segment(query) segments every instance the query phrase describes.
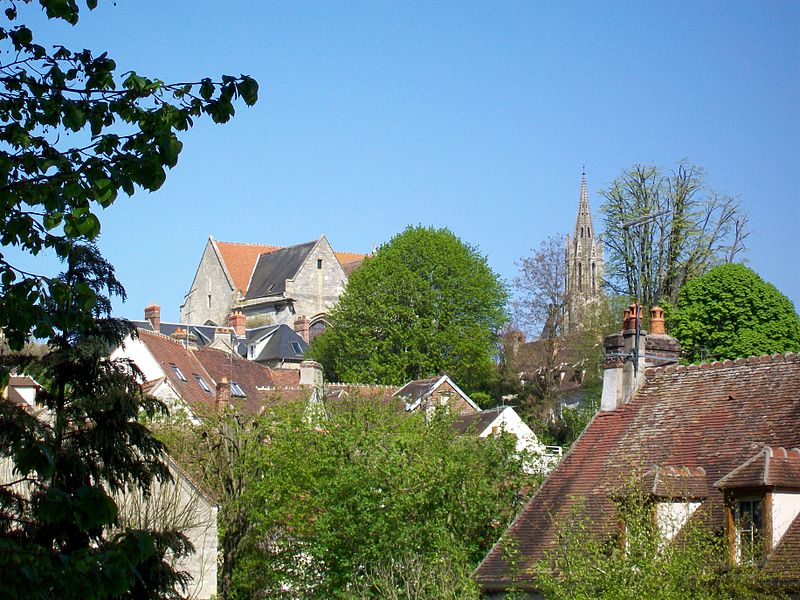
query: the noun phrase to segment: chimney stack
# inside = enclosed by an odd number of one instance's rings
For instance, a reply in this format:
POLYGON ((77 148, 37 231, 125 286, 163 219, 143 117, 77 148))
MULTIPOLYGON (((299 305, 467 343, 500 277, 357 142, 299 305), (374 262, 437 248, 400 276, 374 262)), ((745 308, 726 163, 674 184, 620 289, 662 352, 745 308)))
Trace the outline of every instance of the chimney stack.
POLYGON ((198 347, 198 337, 188 329, 179 328, 171 334, 170 338, 179 342, 186 348, 197 349, 198 347))
POLYGON ((323 386, 323 372, 321 364, 317 362, 309 360, 305 360, 300 363, 300 385, 303 386, 307 385, 321 390, 323 386))
POLYGON ((678 341, 665 333, 663 309, 657 306, 650 307, 651 334, 639 329, 638 362, 634 370, 634 363, 636 351, 636 328, 638 319, 641 328, 642 306, 633 303, 624 309, 623 332, 607 336, 604 340, 605 356, 604 363, 603 386, 600 411, 612 411, 629 402, 644 381, 644 371, 647 366, 663 366, 677 362, 680 354, 680 345, 678 341))
POLYGON ((231 395, 231 391, 230 384, 227 378, 224 377, 216 384, 215 407, 216 411, 219 412, 230 405, 231 395))
POLYGON ((151 324, 153 331, 160 332, 160 306, 154 303, 152 303, 145 308, 144 312, 144 316, 151 324))
POLYGON ((310 343, 310 338, 309 334, 310 330, 310 322, 308 318, 304 315, 297 318, 294 322, 294 330, 307 344, 310 343))
POLYGON ((244 314, 239 310, 234 310, 228 317, 228 326, 234 329, 237 337, 241 337, 245 335, 246 327, 246 318, 244 314))

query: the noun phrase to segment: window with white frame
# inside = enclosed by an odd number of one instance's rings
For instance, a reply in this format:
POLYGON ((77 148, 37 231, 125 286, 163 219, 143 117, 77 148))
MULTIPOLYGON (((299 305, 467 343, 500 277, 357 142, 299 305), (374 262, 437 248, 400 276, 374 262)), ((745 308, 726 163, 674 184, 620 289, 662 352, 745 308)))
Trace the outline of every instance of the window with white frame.
POLYGON ((172 363, 171 362, 171 367, 173 371, 182 382, 187 382, 187 379, 180 369, 176 364, 172 363))
POLYGON ((238 383, 234 381, 231 381, 230 384, 231 395, 235 397, 246 397, 245 393, 238 383))

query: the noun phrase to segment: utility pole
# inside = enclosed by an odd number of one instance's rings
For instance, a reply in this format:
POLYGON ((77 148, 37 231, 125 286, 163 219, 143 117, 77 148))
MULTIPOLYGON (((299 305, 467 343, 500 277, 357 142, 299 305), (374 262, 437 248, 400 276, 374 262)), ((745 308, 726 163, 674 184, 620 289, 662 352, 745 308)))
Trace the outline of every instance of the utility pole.
MULTIPOLYGON (((636 273, 635 280, 636 312, 634 316, 635 320, 636 329, 634 351, 634 379, 638 374, 639 350, 640 339, 642 310, 641 303, 641 271, 640 264, 635 264, 636 273)), ((671 208, 657 213, 647 215, 622 223, 621 228, 627 233, 632 229, 636 230, 639 243, 639 261, 641 261, 644 250, 644 241, 640 226, 650 222, 657 218, 671 213, 671 208)))

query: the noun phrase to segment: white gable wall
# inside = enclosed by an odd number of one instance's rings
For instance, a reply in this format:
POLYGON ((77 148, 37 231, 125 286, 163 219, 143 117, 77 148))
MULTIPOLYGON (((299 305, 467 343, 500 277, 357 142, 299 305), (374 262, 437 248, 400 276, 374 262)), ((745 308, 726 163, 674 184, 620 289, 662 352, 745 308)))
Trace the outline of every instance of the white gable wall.
POLYGON ((774 492, 772 495, 772 548, 775 548, 782 538, 791 524, 800 514, 800 493, 796 492, 774 492))
POLYGON ((139 339, 134 339, 129 335, 123 342, 123 344, 112 352, 110 358, 113 360, 122 358, 126 358, 133 361, 143 374, 143 379, 140 383, 157 380, 166 376, 161 367, 145 344, 139 339))

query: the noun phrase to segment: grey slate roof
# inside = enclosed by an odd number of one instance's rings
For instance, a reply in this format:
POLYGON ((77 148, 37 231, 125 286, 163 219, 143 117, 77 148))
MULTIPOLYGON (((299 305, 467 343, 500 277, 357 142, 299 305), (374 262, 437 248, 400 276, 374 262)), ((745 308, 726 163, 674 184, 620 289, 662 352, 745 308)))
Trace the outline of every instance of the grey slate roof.
POLYGON ((250 330, 247 331, 247 343, 256 343, 268 335, 269 339, 259 355, 252 359, 256 361, 263 361, 280 359, 294 361, 302 361, 308 345, 301 336, 284 323, 250 330))
MULTIPOLYGON (((161 321, 159 328, 159 333, 170 336, 179 329, 188 330, 197 337, 197 343, 198 347, 204 346, 214 341, 215 330, 224 329, 227 333, 231 328, 222 328, 211 325, 190 325, 179 323, 172 323, 161 321)), ((149 320, 131 320, 130 322, 138 328, 148 331, 154 331, 149 320)))
POLYGON ((512 407, 508 406, 501 406, 475 413, 460 415, 455 418, 453 422, 453 427, 457 432, 462 433, 472 432, 479 435, 503 412, 512 407))
POLYGON ((408 404, 413 404, 422 398, 429 393, 431 389, 443 376, 437 376, 435 377, 411 381, 394 393, 395 397, 407 399, 406 400, 408 404))
POLYGON ((317 240, 292 246, 260 255, 256 263, 247 291, 245 299, 248 300, 281 294, 285 292, 286 280, 294 277, 317 242, 317 240))

